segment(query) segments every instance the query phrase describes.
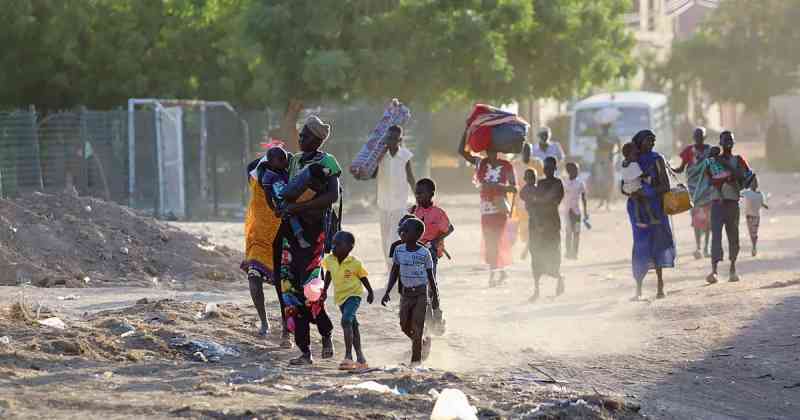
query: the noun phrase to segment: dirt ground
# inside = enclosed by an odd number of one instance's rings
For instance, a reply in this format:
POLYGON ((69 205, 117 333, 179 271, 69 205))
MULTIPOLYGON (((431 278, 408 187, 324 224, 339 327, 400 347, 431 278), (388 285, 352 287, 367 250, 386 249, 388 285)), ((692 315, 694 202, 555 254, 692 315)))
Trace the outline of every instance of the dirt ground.
POLYGON ((129 208, 111 202, 64 193, 44 193, 34 192, 17 198, 0 200, 0 286, 31 285, 42 287, 90 287, 153 286, 177 289, 190 288, 194 290, 218 289, 237 279, 240 273, 236 264, 242 260, 238 252, 211 244, 198 235, 188 234, 129 208))
MULTIPOLYGON (((425 370, 415 371, 395 367, 407 359, 410 345, 398 330, 396 300, 387 308, 364 305, 360 315, 365 352, 372 366, 388 368, 360 375, 336 372, 340 354, 332 361, 319 361, 313 369, 290 369, 285 363, 295 352, 277 348, 278 332, 264 340, 255 336, 255 319, 244 282, 228 291, 202 291, 143 288, 51 289, 20 287, 0 287, 0 307, 9 308, 23 297, 43 319, 50 310, 68 323, 67 331, 50 330, 0 312, 0 336, 10 336, 10 344, 0 344, 0 416, 69 418, 194 417, 221 418, 427 418, 433 405, 429 389, 458 388, 468 394, 482 417, 537 418, 635 418, 638 404, 646 417, 661 419, 800 419, 800 227, 800 175, 762 176, 763 189, 770 193, 770 209, 762 214, 760 257, 752 259, 743 220, 739 283, 726 283, 727 264, 722 264, 722 282, 706 287, 709 260, 693 260, 693 238, 686 215, 673 220, 679 248, 678 268, 666 272, 667 299, 629 303, 634 288, 630 273, 631 233, 622 203, 592 214, 593 230, 585 231, 580 261, 564 263, 568 292, 558 299, 547 297, 534 305, 526 302, 533 289, 526 260, 516 260, 508 284, 490 289, 478 249, 480 230, 476 195, 439 197, 457 228, 447 246, 454 259, 440 262, 442 304, 447 320, 447 335, 436 339, 425 370), (236 348, 240 354, 215 363, 201 362, 191 350, 173 345, 175 339, 211 339, 236 348), (342 388, 371 379, 403 390, 407 395, 382 395, 342 388), (208 320, 199 317, 205 302, 219 302, 222 315, 208 320), (575 403, 581 395, 609 394, 627 403, 583 397, 590 404, 575 403), (121 338, 122 319, 136 331, 121 338)), ((375 215, 346 215, 345 228, 357 234, 356 254, 365 261, 377 289, 386 282, 375 215)), ((208 236, 212 243, 242 249, 241 224, 234 223, 177 224, 181 229, 208 236)), ((268 293, 273 326, 278 324, 275 298, 268 293)), ((654 277, 647 277, 646 296, 655 296, 654 277)), ((544 280, 544 296, 552 296, 556 283, 544 280)), ((339 310, 329 308, 336 325, 339 310)))

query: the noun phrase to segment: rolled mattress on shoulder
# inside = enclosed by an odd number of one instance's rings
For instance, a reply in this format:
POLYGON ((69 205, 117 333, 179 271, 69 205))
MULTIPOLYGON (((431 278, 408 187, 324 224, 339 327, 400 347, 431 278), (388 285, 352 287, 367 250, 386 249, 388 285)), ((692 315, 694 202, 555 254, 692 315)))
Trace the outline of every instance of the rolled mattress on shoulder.
POLYGON ((410 120, 411 116, 410 109, 405 105, 395 98, 387 105, 381 118, 376 126, 370 133, 366 142, 362 147, 354 159, 349 168, 350 173, 358 180, 368 180, 374 178, 379 164, 386 151, 386 146, 382 140, 389 128, 393 125, 403 126, 410 120))

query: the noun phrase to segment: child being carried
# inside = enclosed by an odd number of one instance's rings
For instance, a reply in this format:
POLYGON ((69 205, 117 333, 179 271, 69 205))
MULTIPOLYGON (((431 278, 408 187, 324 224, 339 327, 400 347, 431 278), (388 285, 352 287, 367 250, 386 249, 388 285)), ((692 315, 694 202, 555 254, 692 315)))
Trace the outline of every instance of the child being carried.
POLYGON ((289 203, 285 196, 299 196, 308 189, 319 191, 324 184, 325 179, 330 173, 330 169, 318 164, 312 164, 300 172, 290 181, 288 173, 289 155, 283 148, 274 147, 268 150, 266 168, 262 177, 261 183, 268 197, 268 205, 285 220, 289 221, 293 234, 301 248, 310 248, 310 244, 304 237, 304 230, 298 216, 289 215, 286 210, 289 203))
POLYGON ((652 184, 651 178, 644 173, 638 163, 639 155, 640 151, 634 143, 627 143, 622 147, 622 152, 624 159, 621 172, 622 182, 622 190, 633 200, 637 226, 643 228, 653 224, 661 224, 660 220, 656 218, 642 191, 645 184, 652 184), (641 219, 641 209, 643 206, 649 219, 649 223, 645 223, 641 219))

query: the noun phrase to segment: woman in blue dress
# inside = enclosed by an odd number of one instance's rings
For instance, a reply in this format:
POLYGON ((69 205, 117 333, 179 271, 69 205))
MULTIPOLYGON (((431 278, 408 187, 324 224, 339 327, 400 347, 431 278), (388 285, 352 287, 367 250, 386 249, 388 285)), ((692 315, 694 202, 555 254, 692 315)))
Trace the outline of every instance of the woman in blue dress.
POLYGON ((641 300, 643 281, 646 275, 651 269, 655 270, 657 277, 657 299, 665 298, 662 268, 674 268, 676 250, 669 220, 663 209, 663 194, 669 190, 669 181, 664 157, 653 151, 656 139, 655 134, 650 130, 642 130, 633 137, 632 142, 640 149, 640 157, 638 162, 644 174, 650 177, 651 183, 643 183, 643 192, 648 204, 651 208, 654 216, 660 219, 661 224, 651 224, 645 227, 637 226, 636 220, 642 220, 646 217, 644 208, 639 209, 643 214, 637 219, 635 212, 637 208, 629 197, 627 204, 627 210, 633 233, 632 270, 636 285, 636 294, 632 300, 641 300))

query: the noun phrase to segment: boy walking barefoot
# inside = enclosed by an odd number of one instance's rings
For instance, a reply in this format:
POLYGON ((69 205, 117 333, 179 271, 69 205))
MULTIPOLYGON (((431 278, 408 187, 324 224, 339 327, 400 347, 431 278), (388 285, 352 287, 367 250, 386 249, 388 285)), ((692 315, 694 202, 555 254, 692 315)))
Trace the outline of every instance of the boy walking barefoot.
POLYGON ((399 278, 402 289, 400 307, 400 325, 402 330, 412 341, 412 349, 411 366, 417 366, 422 362, 423 344, 423 337, 428 301, 428 286, 430 289, 432 300, 431 305, 434 310, 439 310, 439 299, 438 290, 433 272, 433 262, 430 251, 418 243, 425 230, 425 224, 417 218, 411 218, 404 221, 400 229, 403 242, 394 251, 393 264, 385 294, 380 302, 384 307, 391 301, 390 294, 399 278))
POLYGON ((368 291, 367 302, 371 305, 374 299, 374 294, 367 277, 367 272, 360 260, 350 254, 355 246, 355 236, 349 232, 341 231, 334 235, 332 252, 323 260, 322 266, 326 271, 322 300, 326 299, 329 286, 333 283, 335 292, 334 298, 342 313, 341 324, 344 335, 345 351, 345 357, 339 366, 341 370, 364 369, 368 367, 367 362, 362 351, 359 327, 356 314, 360 306, 364 289, 368 291), (353 362, 352 349, 355 349, 357 360, 353 362))

